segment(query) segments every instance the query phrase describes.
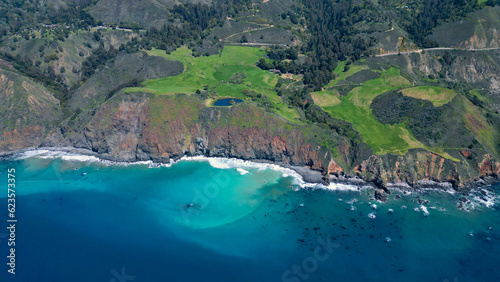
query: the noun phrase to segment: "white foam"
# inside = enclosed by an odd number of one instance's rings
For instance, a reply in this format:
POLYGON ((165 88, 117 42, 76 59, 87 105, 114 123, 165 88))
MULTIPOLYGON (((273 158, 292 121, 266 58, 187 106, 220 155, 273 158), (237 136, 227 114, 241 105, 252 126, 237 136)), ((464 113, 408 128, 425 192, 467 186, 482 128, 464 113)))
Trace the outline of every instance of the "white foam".
POLYGON ((319 184, 318 186, 322 188, 323 189, 334 191, 359 191, 359 190, 358 186, 352 185, 343 184, 339 183, 331 183, 327 186, 326 186, 319 184))
POLYGON ((33 157, 54 159, 59 158, 68 161, 91 162, 98 162, 107 165, 119 165, 123 166, 136 165, 147 165, 151 168, 169 167, 176 163, 183 161, 207 161, 212 167, 220 169, 236 169, 243 175, 249 173, 245 168, 252 168, 260 170, 264 170, 269 169, 281 172, 284 177, 293 177, 293 184, 302 188, 322 189, 334 191, 360 191, 359 186, 336 183, 331 183, 327 186, 316 183, 309 183, 305 181, 301 175, 294 170, 280 166, 276 164, 255 162, 232 158, 209 157, 201 156, 185 156, 176 161, 170 160, 170 163, 164 163, 158 164, 151 161, 125 162, 121 162, 105 160, 89 154, 83 154, 59 150, 36 149, 23 152, 18 155, 15 159, 24 159, 33 157))
POLYGON ((220 169, 228 169, 232 168, 228 163, 223 161, 219 159, 217 159, 209 158, 208 161, 212 167, 220 169))
POLYGON ((357 186, 338 183, 331 183, 327 186, 316 183, 307 183, 300 174, 289 168, 282 167, 278 165, 270 163, 264 163, 248 161, 234 158, 229 158, 209 157, 201 156, 189 157, 185 156, 179 160, 182 161, 208 161, 211 166, 218 169, 247 168, 252 168, 260 170, 264 170, 269 169, 281 172, 284 177, 293 177, 294 181, 293 184, 301 187, 302 188, 307 188, 322 189, 336 191, 360 191, 357 186))
POLYGON ((96 156, 86 154, 82 154, 71 152, 64 151, 50 150, 41 149, 41 150, 36 149, 21 153, 14 158, 18 160, 30 158, 51 159, 61 159, 65 161, 84 162, 90 162, 88 163, 96 162, 101 163, 107 165, 118 165, 122 166, 135 165, 150 165, 154 163, 151 161, 123 162, 112 161, 101 159, 96 156))
POLYGON ((28 150, 30 151, 25 151, 15 156, 16 161, 17 160, 35 157, 44 158, 44 156, 49 154, 52 153, 51 151, 47 150, 28 150))
POLYGON ((78 155, 73 154, 69 154, 67 155, 62 155, 61 158, 62 160, 69 161, 90 162, 96 162, 100 161, 100 159, 94 156, 78 155))
POLYGON ((472 199, 474 201, 489 208, 491 208, 495 206, 497 200, 497 196, 485 189, 481 189, 479 190, 475 190, 470 193, 473 194, 472 199))
POLYGON ((241 175, 245 175, 249 173, 250 173, 250 172, 244 169, 240 168, 236 168, 236 169, 241 175))
POLYGON ((424 214, 424 216, 427 216, 431 214, 428 212, 427 206, 426 208, 424 205, 423 205, 421 205, 420 208, 420 210, 422 210, 424 214))

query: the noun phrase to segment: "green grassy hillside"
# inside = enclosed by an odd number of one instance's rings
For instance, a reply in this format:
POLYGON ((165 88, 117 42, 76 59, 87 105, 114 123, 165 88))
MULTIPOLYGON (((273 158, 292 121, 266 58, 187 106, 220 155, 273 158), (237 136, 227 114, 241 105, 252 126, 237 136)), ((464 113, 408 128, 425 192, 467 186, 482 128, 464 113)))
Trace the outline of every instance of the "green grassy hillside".
POLYGON ((249 47, 227 46, 220 55, 216 55, 197 57, 192 57, 192 51, 185 47, 180 48, 168 55, 162 50, 151 50, 149 54, 163 57, 169 60, 180 60, 184 65, 184 73, 175 76, 144 81, 143 87, 127 88, 126 92, 148 92, 160 95, 165 95, 181 93, 188 94, 207 92, 209 100, 208 104, 219 97, 233 97, 251 101, 251 93, 265 97, 265 103, 269 103, 273 111, 290 121, 297 122, 298 115, 297 111, 286 106, 274 90, 279 76, 257 68, 255 64, 266 53, 259 48, 249 47), (232 76, 240 72, 245 74, 245 80, 240 84, 229 82, 232 76))

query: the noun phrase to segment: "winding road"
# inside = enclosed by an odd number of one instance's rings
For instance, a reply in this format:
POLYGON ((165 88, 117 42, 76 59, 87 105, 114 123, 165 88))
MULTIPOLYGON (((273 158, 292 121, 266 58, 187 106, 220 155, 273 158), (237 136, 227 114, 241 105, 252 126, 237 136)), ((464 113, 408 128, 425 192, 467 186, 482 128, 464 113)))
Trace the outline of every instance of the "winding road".
POLYGON ((420 53, 423 51, 433 51, 446 50, 465 51, 485 51, 496 50, 500 50, 500 47, 491 48, 471 49, 463 49, 444 47, 438 47, 434 48, 428 48, 411 51, 403 52, 395 52, 377 55, 374 56, 376 57, 380 57, 396 55, 403 54, 420 53))

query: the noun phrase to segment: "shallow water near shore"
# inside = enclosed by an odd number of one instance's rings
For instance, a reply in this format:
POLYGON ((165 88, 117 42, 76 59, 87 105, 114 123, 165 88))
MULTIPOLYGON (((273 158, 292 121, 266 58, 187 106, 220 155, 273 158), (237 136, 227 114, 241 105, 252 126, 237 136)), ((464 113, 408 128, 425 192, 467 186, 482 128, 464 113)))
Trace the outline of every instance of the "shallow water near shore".
MULTIPOLYGON (((5 226, 0 231, 1 268, 0 281, 427 281, 496 281, 500 275, 500 214, 497 207, 500 187, 497 183, 468 197, 472 200, 461 210, 458 205, 461 194, 432 191, 408 194, 393 191, 386 204, 372 200, 373 191, 369 189, 349 190, 339 184, 338 190, 301 188, 297 179, 264 165, 232 165, 222 160, 200 160, 183 161, 167 166, 158 166, 148 163, 128 165, 99 162, 92 158, 51 156, 44 155, 0 161, 0 177, 7 183, 7 168, 15 168, 17 181, 16 204, 16 276, 8 274, 5 262, 8 255, 5 226)), ((2 224, 7 226, 7 192, 0 195, 2 224)))

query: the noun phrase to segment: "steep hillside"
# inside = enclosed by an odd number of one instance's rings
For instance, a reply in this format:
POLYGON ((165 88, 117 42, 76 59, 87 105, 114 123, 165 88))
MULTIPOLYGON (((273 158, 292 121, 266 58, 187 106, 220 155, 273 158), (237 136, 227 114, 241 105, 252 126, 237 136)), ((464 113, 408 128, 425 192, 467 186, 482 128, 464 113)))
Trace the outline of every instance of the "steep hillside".
POLYGON ((162 58, 154 57, 144 54, 138 54, 120 54, 113 63, 103 70, 98 72, 89 79, 73 93, 71 100, 69 102, 69 106, 72 110, 76 110, 77 108, 84 109, 99 105, 107 99, 108 99, 116 92, 123 88, 128 87, 139 86, 141 82, 147 79, 151 79, 179 74, 183 71, 184 67, 179 61, 169 61, 162 58))
POLYGON ((68 86, 73 86, 78 83, 81 77, 82 64, 101 43, 106 48, 112 46, 117 50, 121 44, 128 43, 131 39, 139 36, 138 34, 128 31, 118 30, 94 29, 89 32, 77 31, 62 33, 62 36, 59 28, 55 29, 45 29, 41 32, 37 31, 33 31, 30 39, 18 36, 11 37, 2 48, 0 46, 0 51, 8 54, 6 58, 18 64, 23 64, 25 68, 34 67, 49 78, 52 81, 56 81, 68 86))
POLYGON ((138 1, 128 0, 124 1, 120 0, 101 0, 91 7, 90 7, 89 12, 93 17, 106 23, 113 23, 118 24, 122 22, 137 23, 146 26, 161 26, 168 18, 169 10, 173 5, 181 3, 206 4, 210 4, 212 0, 158 0, 160 1, 148 0, 138 1))
POLYGON ((428 39, 435 41, 439 46, 448 47, 452 47, 464 49, 496 48, 500 47, 500 6, 496 6, 494 7, 486 7, 481 10, 472 13, 463 18, 458 21, 447 23, 435 29, 428 39))
POLYGON ((0 68, 0 151, 4 151, 20 149, 34 146, 38 146, 48 132, 57 125, 62 114, 58 100, 54 98, 53 94, 44 87, 28 79, 8 70, 0 68))

